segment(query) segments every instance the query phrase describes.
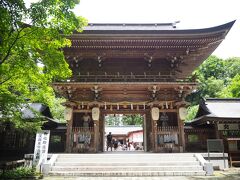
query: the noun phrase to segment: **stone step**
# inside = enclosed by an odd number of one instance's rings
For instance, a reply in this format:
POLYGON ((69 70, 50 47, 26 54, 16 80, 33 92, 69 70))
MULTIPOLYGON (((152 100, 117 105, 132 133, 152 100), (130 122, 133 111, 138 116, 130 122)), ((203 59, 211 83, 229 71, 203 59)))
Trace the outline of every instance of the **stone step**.
POLYGON ((124 162, 125 161, 119 162, 108 161, 102 162, 66 162, 58 162, 58 161, 53 165, 58 166, 124 166, 128 165, 129 166, 173 166, 171 165, 180 166, 200 165, 201 164, 197 161, 162 161, 164 162, 148 161, 144 162, 140 161, 130 162, 132 161, 124 162))
POLYGON ((52 171, 178 171, 180 168, 181 170, 182 171, 199 171, 203 170, 203 167, 199 165, 195 165, 193 166, 125 166, 121 167, 111 166, 56 166, 52 167, 52 171))
POLYGON ((90 171, 92 172, 86 171, 50 171, 49 174, 49 176, 62 176, 66 177, 70 176, 87 177, 147 177, 166 176, 204 176, 206 175, 205 171, 126 171, 122 172, 116 171, 100 171, 102 172, 96 171, 90 171))
POLYGON ((162 154, 158 153, 154 154, 146 153, 133 154, 129 153, 130 154, 124 153, 119 154, 113 153, 106 153, 102 154, 59 154, 59 157, 62 158, 68 158, 75 157, 73 158, 83 157, 94 158, 99 157, 97 158, 114 157, 120 157, 118 158, 127 157, 159 157, 194 157, 194 155, 190 153, 170 153, 162 154))
POLYGON ((123 161, 127 160, 125 161, 165 161, 169 160, 180 161, 196 161, 196 158, 194 157, 137 157, 108 157, 102 158, 98 157, 94 158, 82 157, 75 157, 77 158, 72 157, 66 158, 68 157, 61 157, 56 161, 61 162, 82 162, 80 161, 87 162, 85 161, 92 162, 96 162, 110 160, 116 162, 123 161))
POLYGON ((121 159, 111 158, 107 158, 103 159, 99 158, 94 159, 80 158, 60 158, 56 160, 58 161, 56 162, 97 162, 95 163, 100 162, 110 161, 113 162, 125 162, 123 161, 132 162, 149 162, 153 161, 157 162, 174 161, 196 161, 196 158, 163 158, 159 159, 145 158, 141 158, 135 159, 137 158, 131 158, 127 159, 125 158, 121 159))

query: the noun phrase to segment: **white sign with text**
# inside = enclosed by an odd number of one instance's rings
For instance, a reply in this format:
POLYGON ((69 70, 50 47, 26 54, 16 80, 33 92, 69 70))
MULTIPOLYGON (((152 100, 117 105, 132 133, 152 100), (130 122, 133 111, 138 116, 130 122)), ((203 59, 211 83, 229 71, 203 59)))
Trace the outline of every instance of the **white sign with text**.
POLYGON ((51 130, 44 130, 37 132, 36 136, 35 145, 33 161, 33 165, 36 166, 47 161, 48 149, 49 145, 50 131, 51 130))

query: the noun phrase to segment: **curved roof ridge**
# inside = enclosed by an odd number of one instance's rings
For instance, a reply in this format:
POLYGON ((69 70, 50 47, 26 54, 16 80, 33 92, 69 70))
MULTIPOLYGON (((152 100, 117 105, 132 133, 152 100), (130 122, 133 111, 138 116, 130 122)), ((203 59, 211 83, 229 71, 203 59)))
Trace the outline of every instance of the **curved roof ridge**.
POLYGON ((205 28, 191 28, 187 29, 182 28, 180 29, 176 28, 176 23, 180 22, 178 21, 171 23, 89 23, 89 25, 85 27, 83 33, 86 32, 93 32, 104 33, 104 32, 108 33, 111 31, 120 33, 121 32, 133 32, 131 31, 140 32, 160 32, 165 33, 176 32, 185 34, 186 33, 203 33, 220 31, 224 30, 228 30, 232 27, 236 20, 233 20, 233 21, 223 24, 216 26, 209 27, 205 28))

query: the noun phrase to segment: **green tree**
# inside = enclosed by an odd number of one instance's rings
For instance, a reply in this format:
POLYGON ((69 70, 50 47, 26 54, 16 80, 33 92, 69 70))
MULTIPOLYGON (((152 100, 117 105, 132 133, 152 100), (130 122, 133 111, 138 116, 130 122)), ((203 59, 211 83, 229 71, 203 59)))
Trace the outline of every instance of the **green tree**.
POLYGON ((225 62, 224 60, 219 58, 216 56, 209 56, 208 59, 203 62, 197 69, 194 73, 197 75, 199 80, 205 80, 211 77, 215 77, 217 79, 221 79, 225 78, 226 71, 225 66, 225 62))
POLYGON ((143 123, 143 116, 142 116, 139 114, 132 114, 130 115, 124 115, 122 120, 124 125, 142 125, 143 123))
POLYGON ((227 88, 228 92, 230 92, 230 96, 234 97, 235 98, 240 98, 240 74, 238 74, 232 79, 231 83, 227 88))
POLYGON ((203 64, 199 66, 193 74, 197 77, 197 81, 199 85, 196 91, 189 95, 186 100, 192 103, 188 109, 188 115, 187 120, 190 120, 194 118, 194 114, 197 110, 195 105, 199 104, 200 99, 209 97, 214 98, 223 98, 240 97, 240 80, 239 76, 240 68, 240 58, 234 57, 223 60, 215 56, 210 56, 203 64))
POLYGON ((185 121, 190 121, 194 119, 197 113, 199 106, 200 105, 196 105, 192 106, 189 106, 187 109, 187 116, 185 121))
POLYGON ((31 102, 40 102, 48 105, 51 104, 55 97, 53 89, 50 86, 53 80, 65 79, 72 75, 67 63, 66 63, 62 49, 63 48, 72 44, 70 42, 66 37, 74 31, 81 31, 83 26, 86 25, 86 20, 81 17, 76 17, 72 11, 73 7, 80 1, 74 0, 43 0, 36 3, 32 3, 29 8, 25 6, 24 0, 0 0, 0 85, 0 108, 2 119, 9 117, 16 122, 20 123, 21 114, 17 111, 23 103, 24 105, 29 98, 31 102))
POLYGON ((238 74, 240 74, 240 57, 232 57, 234 58, 229 58, 225 60, 225 69, 227 77, 227 78, 231 79, 235 77, 238 74))
POLYGON ((108 114, 105 118, 105 125, 112 126, 121 126, 122 124, 122 115, 118 114, 108 114))
POLYGON ((237 67, 236 59, 232 59, 224 60, 219 58, 215 56, 211 56, 206 60, 195 70, 193 74, 196 78, 196 79, 199 84, 199 85, 196 91, 189 95, 186 99, 187 101, 191 102, 192 106, 198 104, 201 98, 205 98, 212 97, 212 98, 223 97, 224 93, 223 92, 224 90, 226 95, 230 94, 226 92, 227 92, 225 88, 228 86, 231 81, 231 77, 237 72, 235 71, 231 70, 237 67))

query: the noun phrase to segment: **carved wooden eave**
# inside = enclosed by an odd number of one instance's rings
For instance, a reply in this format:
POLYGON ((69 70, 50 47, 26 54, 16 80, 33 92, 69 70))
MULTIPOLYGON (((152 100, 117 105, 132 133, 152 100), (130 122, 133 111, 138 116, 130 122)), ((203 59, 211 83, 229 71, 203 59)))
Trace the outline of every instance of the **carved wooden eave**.
POLYGON ((154 61, 159 61, 166 60, 170 62, 169 68, 176 69, 176 78, 185 78, 191 74, 193 70, 203 62, 218 46, 223 40, 231 28, 235 21, 233 21, 223 25, 215 27, 203 29, 182 30, 174 29, 167 30, 145 29, 140 30, 139 28, 136 30, 128 29, 126 25, 121 29, 104 30, 90 27, 82 33, 77 33, 70 36, 72 42, 72 46, 64 49, 64 52, 70 64, 72 61, 77 62, 83 59, 96 59, 96 61, 100 60, 100 63, 105 60, 113 60, 116 58, 134 58, 137 60, 146 59, 146 54, 154 61))
POLYGON ((92 83, 88 82, 70 82, 66 83, 54 83, 53 85, 56 91, 57 91, 71 101, 86 102, 103 102, 114 103, 116 104, 122 102, 136 103, 141 102, 141 104, 146 103, 146 106, 149 102, 153 103, 155 101, 182 101, 182 94, 187 93, 191 91, 197 87, 197 83, 182 82, 160 82, 156 83, 150 82, 99 82, 92 83), (101 90, 97 92, 98 94, 96 98, 96 89, 101 90))

